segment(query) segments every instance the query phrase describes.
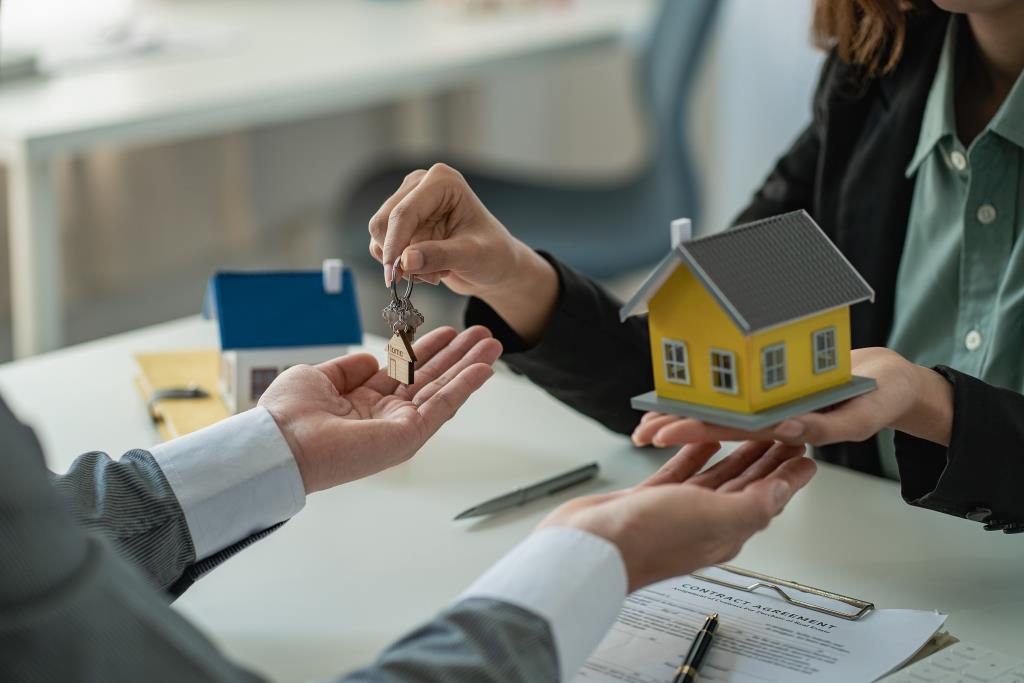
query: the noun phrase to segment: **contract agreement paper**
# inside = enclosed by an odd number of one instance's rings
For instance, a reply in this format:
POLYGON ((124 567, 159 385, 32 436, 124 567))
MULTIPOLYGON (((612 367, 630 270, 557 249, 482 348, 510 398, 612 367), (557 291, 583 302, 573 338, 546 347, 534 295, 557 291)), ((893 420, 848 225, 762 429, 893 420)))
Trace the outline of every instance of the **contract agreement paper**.
MULTIPOLYGON (((937 612, 897 609, 874 610, 855 622, 793 605, 761 588, 756 593, 729 588, 690 575, 656 584, 629 595, 615 625, 577 676, 576 683, 665 683, 670 681, 703 621, 711 612, 718 612, 721 622, 701 671, 701 680, 737 683, 788 683, 793 682, 862 683, 878 679, 904 663, 934 635, 946 618, 937 612)), ((798 599, 829 606, 836 604, 789 590, 798 599)), ((712 576, 722 571, 714 567, 704 572, 712 576)))

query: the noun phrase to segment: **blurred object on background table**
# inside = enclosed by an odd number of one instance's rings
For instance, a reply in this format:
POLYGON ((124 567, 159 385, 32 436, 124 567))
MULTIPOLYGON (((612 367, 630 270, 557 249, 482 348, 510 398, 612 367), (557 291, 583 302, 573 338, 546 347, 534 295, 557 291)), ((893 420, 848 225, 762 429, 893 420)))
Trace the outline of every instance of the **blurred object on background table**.
POLYGON ((534 8, 539 5, 562 6, 573 4, 574 0, 432 0, 437 4, 448 10, 469 14, 522 10, 534 8))
POLYGON ((40 73, 53 74, 94 66, 127 57, 211 49, 224 43, 229 36, 228 30, 212 25, 193 25, 157 19, 132 0, 101 0, 97 2, 70 4, 53 0, 8 0, 3 7, 4 13, 0 26, 0 44, 7 53, 9 45, 19 53, 32 55, 40 73))

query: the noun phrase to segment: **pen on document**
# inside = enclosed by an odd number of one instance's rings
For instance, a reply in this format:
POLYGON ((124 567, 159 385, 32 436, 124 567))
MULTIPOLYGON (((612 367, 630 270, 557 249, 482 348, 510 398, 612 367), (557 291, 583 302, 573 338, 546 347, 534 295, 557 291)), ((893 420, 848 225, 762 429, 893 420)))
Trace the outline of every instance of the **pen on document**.
POLYGON ((706 620, 703 626, 697 633, 688 653, 676 673, 672 683, 691 683, 697 680, 700 668, 707 652, 710 647, 713 635, 717 628, 719 619, 717 613, 712 613, 706 620))
POLYGON ((487 500, 460 513, 453 519, 457 520, 472 517, 480 516, 523 505, 527 502, 553 494, 593 478, 599 473, 599 465, 595 462, 547 479, 532 485, 516 489, 506 494, 487 500))

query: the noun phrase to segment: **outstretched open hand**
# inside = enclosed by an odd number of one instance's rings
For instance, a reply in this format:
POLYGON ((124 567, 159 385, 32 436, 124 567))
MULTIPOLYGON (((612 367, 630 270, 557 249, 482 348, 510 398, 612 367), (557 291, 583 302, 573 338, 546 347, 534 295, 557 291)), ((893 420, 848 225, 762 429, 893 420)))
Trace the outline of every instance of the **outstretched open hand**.
POLYGON ((700 471, 720 448, 718 443, 688 444, 644 483, 629 489, 578 498, 561 505, 542 522, 540 526, 571 526, 601 536, 618 547, 626 568, 630 590, 733 558, 752 535, 765 528, 796 492, 810 481, 816 470, 814 462, 804 456, 805 448, 770 442, 747 442, 705 471, 700 471))
POLYGON ((492 374, 491 366, 501 354, 501 346, 484 327, 474 327, 457 334, 453 328, 439 328, 424 336, 413 348, 419 361, 414 385, 404 386, 388 377, 371 354, 344 356, 316 366, 295 366, 284 372, 274 381, 258 402, 274 417, 297 461, 307 494, 361 478, 408 460, 462 405, 492 374))

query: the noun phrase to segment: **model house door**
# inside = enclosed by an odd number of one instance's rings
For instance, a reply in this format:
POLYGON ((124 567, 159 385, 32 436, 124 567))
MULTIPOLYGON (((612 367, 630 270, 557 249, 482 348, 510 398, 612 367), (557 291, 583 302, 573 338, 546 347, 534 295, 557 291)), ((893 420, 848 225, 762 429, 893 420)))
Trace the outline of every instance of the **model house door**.
POLYGON ((389 357, 389 370, 388 375, 393 378, 398 378, 398 365, 394 357, 389 357))

